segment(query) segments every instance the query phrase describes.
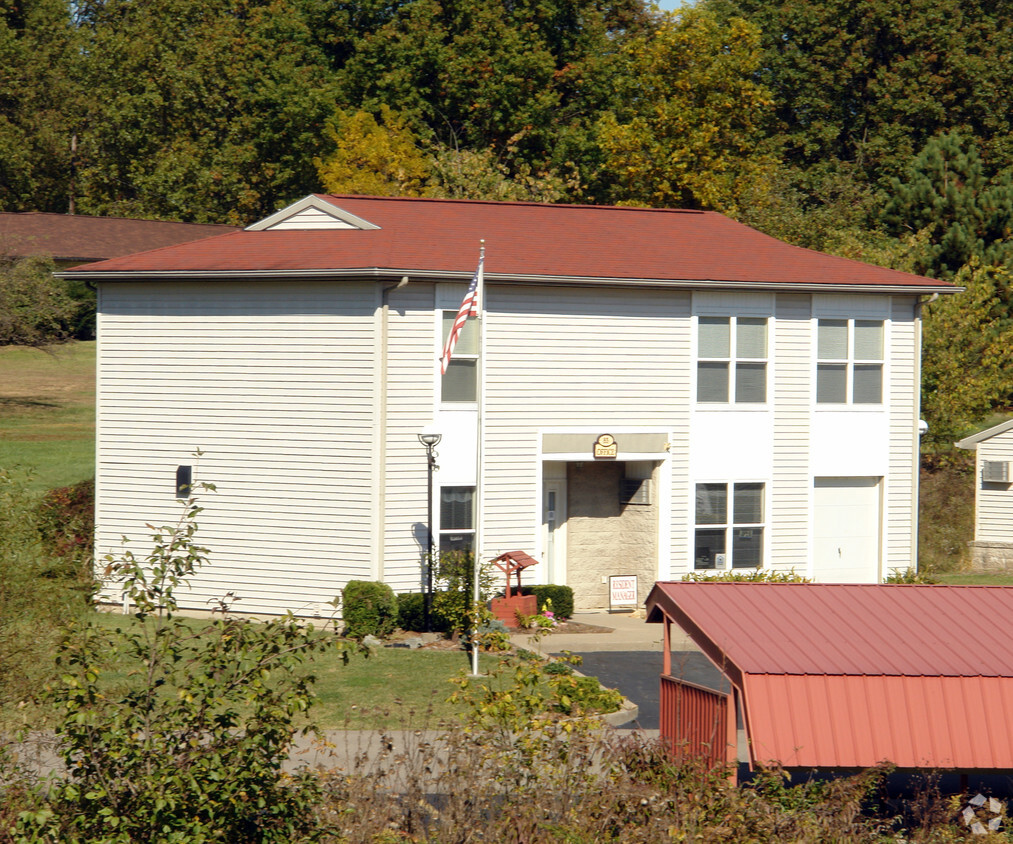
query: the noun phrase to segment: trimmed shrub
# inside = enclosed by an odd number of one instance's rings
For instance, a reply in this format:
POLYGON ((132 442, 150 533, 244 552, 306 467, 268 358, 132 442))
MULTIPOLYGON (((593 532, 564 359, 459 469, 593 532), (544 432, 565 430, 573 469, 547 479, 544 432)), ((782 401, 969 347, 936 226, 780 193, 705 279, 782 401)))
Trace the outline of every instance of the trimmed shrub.
POLYGON ((556 618, 561 620, 571 618, 573 614, 573 590, 570 586, 552 584, 544 585, 530 585, 522 586, 521 592, 525 595, 532 595, 536 596, 539 612, 543 607, 547 600, 551 600, 552 610, 556 618))
POLYGON ((344 636, 360 639, 368 635, 383 637, 392 633, 398 623, 398 605, 393 590, 387 584, 376 582, 350 580, 342 592, 342 612, 345 625, 344 636))
POLYGON ((425 597, 423 593, 417 592, 401 593, 396 596, 398 608, 398 626, 405 631, 418 632, 425 630, 425 597))

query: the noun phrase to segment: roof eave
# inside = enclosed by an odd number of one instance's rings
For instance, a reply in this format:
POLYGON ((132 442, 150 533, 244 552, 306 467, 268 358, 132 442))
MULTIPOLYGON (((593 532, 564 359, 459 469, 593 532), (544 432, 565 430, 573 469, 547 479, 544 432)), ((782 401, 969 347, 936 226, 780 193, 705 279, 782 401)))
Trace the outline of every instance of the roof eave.
MULTIPOLYGON (((858 292, 905 295, 951 294, 959 290, 951 285, 858 284, 784 282, 708 279, 591 277, 586 276, 532 275, 486 272, 484 277, 487 282, 540 285, 651 286, 669 286, 677 288, 704 288, 783 291, 790 292, 854 293, 858 292)), ((198 270, 123 271, 81 270, 67 270, 54 273, 57 277, 70 280, 117 281, 166 280, 247 279, 322 278, 408 278, 431 280, 469 280, 473 273, 399 268, 362 267, 358 268, 321 269, 198 270)))

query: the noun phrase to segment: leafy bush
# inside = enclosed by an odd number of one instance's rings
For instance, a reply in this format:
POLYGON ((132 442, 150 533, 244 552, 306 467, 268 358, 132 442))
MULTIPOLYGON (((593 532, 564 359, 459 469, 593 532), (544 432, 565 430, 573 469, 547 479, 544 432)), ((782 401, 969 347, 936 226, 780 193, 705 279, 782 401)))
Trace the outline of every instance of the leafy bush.
POLYGON ((939 578, 935 577, 930 574, 915 570, 911 568, 907 568, 902 572, 893 572, 886 578, 885 582, 889 584, 924 584, 931 585, 940 583, 939 578))
POLYGON ((384 583, 350 580, 342 593, 342 614, 345 625, 344 635, 351 638, 360 639, 368 635, 384 637, 392 633, 398 625, 399 612, 397 600, 391 587, 384 583))
POLYGON ((734 570, 711 574, 703 571, 694 571, 683 575, 682 580, 696 582, 745 582, 768 583, 813 583, 811 579, 798 574, 792 569, 788 571, 774 570, 750 569, 746 570, 734 570))
POLYGON ((94 479, 88 479, 71 486, 54 489, 46 493, 38 507, 38 523, 45 550, 54 556, 87 561, 89 571, 94 544, 94 479))
POLYGON ((425 630, 425 594, 414 593, 402 593, 395 595, 398 607, 398 627, 406 631, 419 632, 425 630))
POLYGON ((19 833, 26 840, 48 842, 286 842, 310 840, 320 829, 315 810, 321 794, 318 778, 308 770, 290 774, 282 772, 296 729, 293 722, 311 706, 313 677, 299 671, 308 655, 336 644, 336 637, 319 635, 290 616, 265 623, 229 616, 224 605, 199 631, 178 615, 174 592, 206 559, 206 550, 194 542, 198 509, 191 501, 178 525, 156 531, 151 552, 141 560, 128 551, 118 559, 107 557, 110 572, 135 608, 136 624, 108 632, 90 619, 69 632, 57 659, 62 676, 49 693, 65 714, 57 732, 67 777, 53 781, 44 795, 45 805, 21 814, 19 833), (141 667, 125 682, 112 673, 109 665, 124 659, 141 667))
POLYGON ((973 452, 959 451, 962 460, 930 470, 923 468, 920 474, 919 499, 919 533, 918 542, 919 568, 924 572, 946 572, 960 569, 970 562, 968 544, 974 537, 975 482, 973 452))
POLYGON ((557 619, 562 620, 571 618, 573 614, 573 591, 571 587, 565 585, 550 584, 522 586, 521 591, 523 595, 532 595, 536 596, 539 611, 549 602, 557 619))
POLYGON ((91 593, 90 566, 84 572, 79 564, 55 557, 48 552, 40 530, 37 502, 28 491, 29 474, 0 468, 0 705, 18 702, 35 693, 54 671, 51 656, 61 625, 86 611, 91 593))

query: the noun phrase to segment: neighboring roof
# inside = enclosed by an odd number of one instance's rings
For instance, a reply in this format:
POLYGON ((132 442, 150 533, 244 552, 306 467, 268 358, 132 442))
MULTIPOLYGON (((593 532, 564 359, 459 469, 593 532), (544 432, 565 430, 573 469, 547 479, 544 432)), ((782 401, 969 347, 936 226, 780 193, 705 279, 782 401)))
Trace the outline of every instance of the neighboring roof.
POLYGON ((902 768, 926 767, 988 770, 1013 766, 1013 588, 958 586, 712 583, 657 583, 647 600, 648 621, 672 620, 680 625, 741 692, 752 761, 804 767, 865 767, 887 760, 902 768))
POLYGON ((962 439, 954 444, 963 449, 976 450, 978 444, 986 440, 1003 433, 1013 428, 1013 420, 1009 420, 962 439))
POLYGON ((2 212, 0 216, 0 251, 19 255, 46 255, 58 261, 98 261, 152 249, 175 245, 235 231, 236 226, 210 225, 36 212, 2 212))
POLYGON ((292 275, 469 278, 475 269, 481 240, 486 244, 485 278, 491 281, 657 283, 784 289, 933 293, 955 291, 950 284, 791 246, 713 212, 633 208, 346 196, 311 196, 243 232, 74 269, 81 277, 280 276, 292 275))

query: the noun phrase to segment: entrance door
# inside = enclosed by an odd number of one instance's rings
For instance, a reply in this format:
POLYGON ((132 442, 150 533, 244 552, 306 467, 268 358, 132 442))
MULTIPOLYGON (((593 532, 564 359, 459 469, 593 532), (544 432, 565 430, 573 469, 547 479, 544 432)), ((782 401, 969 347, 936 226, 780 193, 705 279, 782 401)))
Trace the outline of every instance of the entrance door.
POLYGON ((566 480, 544 480, 543 489, 543 537, 544 561, 547 565, 548 583, 566 584, 566 521, 567 517, 566 480))
POLYGON ((814 503, 814 578, 819 583, 877 583, 880 579, 880 535, 881 531, 880 478, 841 478, 815 478, 814 503))

